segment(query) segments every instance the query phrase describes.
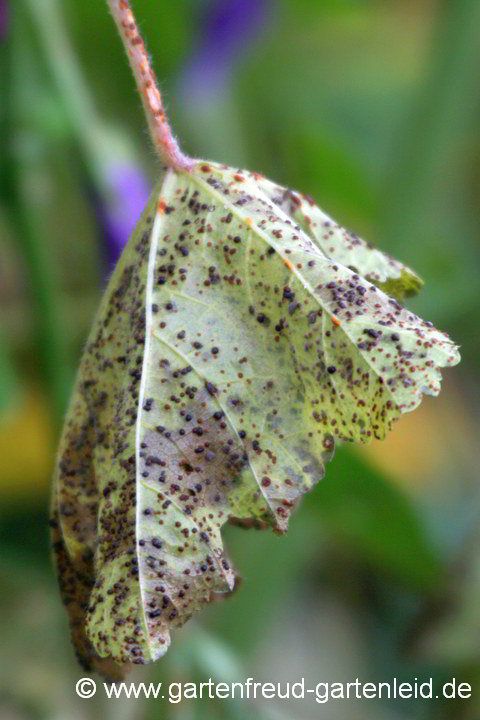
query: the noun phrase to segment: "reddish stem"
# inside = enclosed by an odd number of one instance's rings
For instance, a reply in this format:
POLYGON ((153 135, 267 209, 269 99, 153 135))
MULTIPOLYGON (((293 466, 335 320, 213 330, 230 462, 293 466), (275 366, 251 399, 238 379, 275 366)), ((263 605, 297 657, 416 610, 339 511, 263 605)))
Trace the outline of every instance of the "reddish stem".
POLYGON ((154 71, 151 65, 145 46, 134 17, 130 4, 127 0, 106 0, 109 6, 126 50, 139 92, 141 96, 151 135, 156 149, 162 161, 172 168, 178 170, 190 170, 196 162, 183 154, 171 130, 164 108, 154 71))

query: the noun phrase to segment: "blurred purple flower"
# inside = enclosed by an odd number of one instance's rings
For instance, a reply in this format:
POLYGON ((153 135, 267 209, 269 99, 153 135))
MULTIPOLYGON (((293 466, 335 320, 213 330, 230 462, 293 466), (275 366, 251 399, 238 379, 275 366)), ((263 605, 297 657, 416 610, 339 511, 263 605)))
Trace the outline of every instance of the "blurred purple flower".
POLYGON ((107 193, 99 198, 98 191, 94 193, 97 218, 103 235, 107 271, 110 273, 113 269, 139 218, 147 203, 150 191, 150 185, 143 171, 137 166, 131 163, 113 164, 107 168, 105 180, 108 188, 107 193))
POLYGON ((220 93, 227 83, 235 63, 245 51, 246 46, 259 34, 266 23, 271 0, 210 0, 207 4, 200 26, 201 43, 187 62, 183 73, 182 84, 184 91, 195 100, 220 93))
POLYGON ((8 0, 0 0, 0 40, 3 40, 6 36, 8 28, 9 20, 9 13, 8 0))

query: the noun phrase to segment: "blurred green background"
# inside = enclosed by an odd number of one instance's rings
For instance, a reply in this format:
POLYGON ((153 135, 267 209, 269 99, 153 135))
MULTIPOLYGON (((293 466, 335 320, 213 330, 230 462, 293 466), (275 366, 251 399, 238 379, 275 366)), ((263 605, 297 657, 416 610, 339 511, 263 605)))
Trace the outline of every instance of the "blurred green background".
POLYGON ((478 373, 479 219, 480 1, 467 0, 135 0, 134 4, 156 66, 174 127, 188 153, 260 171, 275 180, 308 193, 341 222, 414 267, 426 280, 425 290, 409 306, 453 336, 462 347, 463 364, 446 373, 443 394, 400 421, 387 441, 364 448, 340 448, 324 479, 298 510, 286 537, 229 527, 225 543, 244 581, 232 599, 212 606, 175 635, 172 649, 158 665, 136 672, 136 680, 240 679, 329 681, 433 678, 439 683, 454 676, 473 685, 471 701, 336 701, 319 707, 314 701, 247 703, 220 701, 184 702, 173 707, 158 701, 79 701, 73 685, 84 672, 76 665, 51 566, 47 525, 49 485, 57 436, 78 359, 105 280, 158 170, 122 47, 103 0, 0 0, 0 498, 1 502, 0 713, 10 720, 33 718, 243 719, 248 718, 350 720, 478 720, 480 716, 480 508, 478 482, 478 373))

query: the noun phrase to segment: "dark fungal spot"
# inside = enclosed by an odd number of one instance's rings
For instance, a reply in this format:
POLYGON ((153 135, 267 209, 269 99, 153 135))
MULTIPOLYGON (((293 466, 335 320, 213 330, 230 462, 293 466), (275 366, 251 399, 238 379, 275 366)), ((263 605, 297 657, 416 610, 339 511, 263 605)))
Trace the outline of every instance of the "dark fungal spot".
POLYGON ((211 396, 218 394, 218 390, 216 386, 212 383, 207 381, 205 385, 207 391, 211 396))

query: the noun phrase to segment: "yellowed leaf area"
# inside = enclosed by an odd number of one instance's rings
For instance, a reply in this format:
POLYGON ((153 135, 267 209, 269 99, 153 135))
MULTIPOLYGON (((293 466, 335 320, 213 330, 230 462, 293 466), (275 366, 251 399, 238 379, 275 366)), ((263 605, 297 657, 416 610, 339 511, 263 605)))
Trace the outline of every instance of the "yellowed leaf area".
POLYGON ((440 368, 458 363, 457 349, 447 336, 403 307, 397 300, 421 285, 415 273, 338 226, 309 199, 279 187, 256 174, 209 163, 199 163, 190 172, 165 171, 117 267, 104 296, 84 352, 58 455, 52 525, 61 588, 70 617, 73 637, 81 662, 114 678, 132 664, 143 664, 163 656, 170 643, 172 632, 217 595, 231 592, 236 576, 223 546, 221 528, 228 521, 284 532, 297 501, 320 480, 338 440, 362 442, 384 437, 394 420, 417 407, 424 394, 437 395, 440 389, 440 368))

